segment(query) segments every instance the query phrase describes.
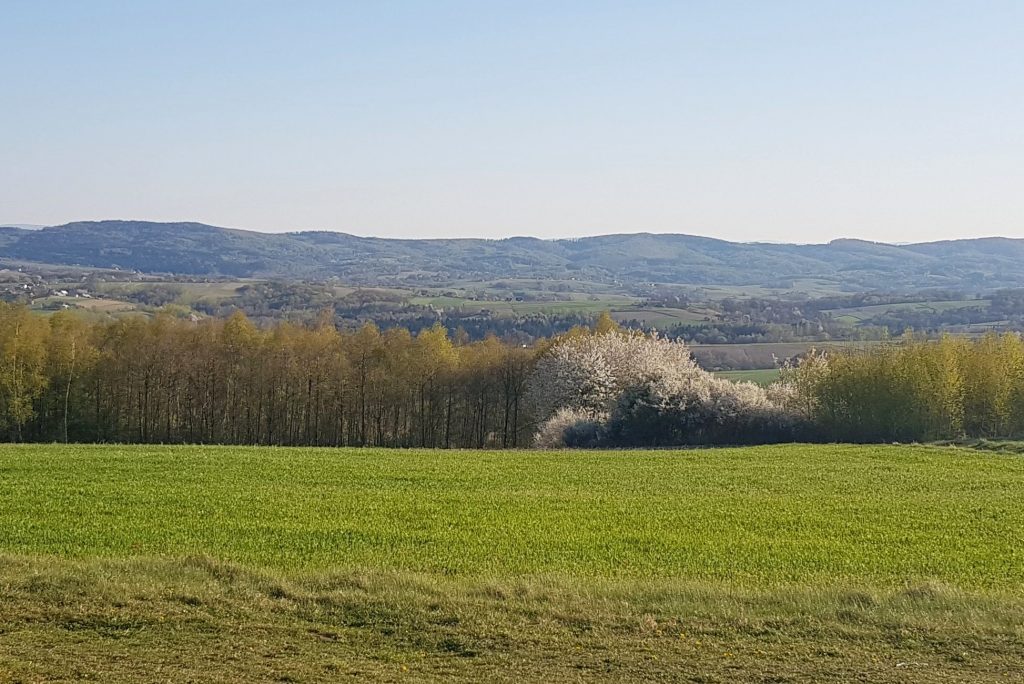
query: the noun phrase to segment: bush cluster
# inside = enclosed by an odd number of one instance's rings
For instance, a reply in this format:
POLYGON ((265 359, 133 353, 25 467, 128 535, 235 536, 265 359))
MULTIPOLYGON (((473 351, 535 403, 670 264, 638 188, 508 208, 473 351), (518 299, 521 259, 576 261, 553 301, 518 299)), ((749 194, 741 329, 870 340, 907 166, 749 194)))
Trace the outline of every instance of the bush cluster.
POLYGON ((538 360, 527 391, 543 420, 535 437, 538 447, 624 447, 763 443, 796 440, 807 432, 807 421, 788 395, 789 386, 767 390, 751 383, 727 381, 699 368, 682 342, 612 330, 600 335, 568 337, 558 342, 538 360))
POLYGON ((977 439, 1019 439, 1024 436, 1024 341, 1018 334, 990 335, 977 340, 947 336, 937 341, 910 337, 864 349, 842 349, 810 354, 795 367, 784 370, 782 379, 768 388, 720 379, 696 366, 683 343, 612 330, 601 335, 564 337, 539 359, 528 386, 542 421, 535 437, 538 447, 624 447, 770 443, 784 441, 902 442, 977 439))

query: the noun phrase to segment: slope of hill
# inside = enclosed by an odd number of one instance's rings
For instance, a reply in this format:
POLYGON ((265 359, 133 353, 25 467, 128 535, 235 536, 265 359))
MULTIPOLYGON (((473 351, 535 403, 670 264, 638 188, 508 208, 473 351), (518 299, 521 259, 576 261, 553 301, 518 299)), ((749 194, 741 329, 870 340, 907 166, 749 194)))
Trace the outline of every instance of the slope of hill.
POLYGON ((815 245, 741 243, 677 234, 625 234, 552 241, 533 238, 404 240, 360 237, 344 233, 310 232, 271 234, 222 228, 196 223, 159 223, 135 221, 77 222, 38 230, 0 227, 0 258, 34 262, 189 275, 323 278, 333 276, 361 285, 438 285, 458 281, 506 278, 533 278, 615 283, 627 287, 653 283, 697 285, 787 287, 795 280, 814 279, 830 283, 837 291, 948 288, 989 289, 1024 286, 1024 240, 990 238, 905 245, 901 246, 846 239, 815 245))

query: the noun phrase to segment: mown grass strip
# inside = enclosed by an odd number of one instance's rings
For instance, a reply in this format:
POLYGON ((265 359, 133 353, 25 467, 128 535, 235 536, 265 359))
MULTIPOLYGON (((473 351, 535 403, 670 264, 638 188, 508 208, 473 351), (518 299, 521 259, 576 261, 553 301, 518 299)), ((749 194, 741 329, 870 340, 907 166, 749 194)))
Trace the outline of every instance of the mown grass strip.
POLYGON ((205 557, 112 561, 0 556, 0 680, 5 681, 375 681, 744 681, 1011 682, 1024 665, 1024 602, 1011 592, 965 592, 936 582, 893 589, 838 585, 776 587, 770 590, 741 588, 720 582, 613 580, 583 581, 544 579, 471 580, 420 574, 351 571, 284 573, 255 570, 205 557))

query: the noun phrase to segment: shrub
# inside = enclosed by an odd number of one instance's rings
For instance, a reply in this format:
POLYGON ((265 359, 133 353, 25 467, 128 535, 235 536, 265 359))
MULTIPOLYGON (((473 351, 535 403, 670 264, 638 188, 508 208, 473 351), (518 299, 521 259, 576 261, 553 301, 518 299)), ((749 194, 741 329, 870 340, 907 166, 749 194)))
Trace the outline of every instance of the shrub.
POLYGON ((575 408, 563 407, 540 425, 533 442, 537 448, 552 449, 571 447, 591 447, 598 446, 603 425, 608 415, 575 408))
POLYGON ((559 341, 538 360, 528 386, 528 400, 542 419, 551 416, 560 408, 569 407, 594 412, 607 412, 614 406, 623 391, 651 379, 668 376, 705 373, 698 368, 685 344, 635 333, 615 331, 591 336, 565 338, 559 341))
POLYGON ((794 440, 804 433, 804 421, 772 400, 764 389, 751 383, 735 383, 708 375, 695 382, 674 386, 656 382, 637 387, 623 394, 608 423, 606 440, 610 444, 621 446, 652 446, 769 443, 794 440))

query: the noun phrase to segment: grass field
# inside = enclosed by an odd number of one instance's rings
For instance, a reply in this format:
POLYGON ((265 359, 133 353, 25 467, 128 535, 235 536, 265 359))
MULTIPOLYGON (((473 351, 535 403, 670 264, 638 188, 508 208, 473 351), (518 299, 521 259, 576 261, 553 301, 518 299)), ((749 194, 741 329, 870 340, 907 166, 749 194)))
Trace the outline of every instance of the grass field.
POLYGON ((895 303, 836 309, 824 311, 837 320, 855 325, 878 316, 893 312, 910 311, 931 314, 958 309, 975 307, 980 308, 988 308, 991 304, 990 300, 970 299, 972 300, 948 300, 936 301, 895 303))
POLYGON ((779 362, 807 352, 812 349, 823 350, 835 348, 865 348, 878 343, 870 341, 857 342, 837 341, 780 342, 727 344, 688 344, 695 357, 702 367, 712 370, 728 370, 737 368, 764 369, 776 366, 779 362))
POLYGON ((700 325, 711 322, 717 319, 717 313, 708 309, 684 309, 661 307, 646 308, 636 307, 631 309, 613 310, 609 313, 614 319, 621 322, 632 321, 638 321, 644 325, 667 327, 680 324, 691 325, 700 325))
POLYGON ((127 312, 137 310, 133 304, 117 300, 101 298, 81 298, 70 296, 62 297, 54 296, 36 299, 32 305, 37 309, 51 309, 65 305, 70 308, 106 314, 127 312))
POLYGON ((766 386, 778 380, 781 372, 779 368, 769 368, 765 369, 744 370, 732 371, 722 371, 714 372, 717 376, 735 381, 743 381, 752 382, 759 385, 766 386))
POLYGON ((939 447, 786 446, 674 452, 466 452, 198 447, 2 446, 0 461, 0 681, 110 680, 283 681, 448 679, 479 680, 847 681, 1014 681, 1024 662, 1024 456, 939 447))
POLYGON ((603 295, 592 298, 580 295, 566 294, 564 300, 518 302, 477 300, 466 298, 445 296, 427 297, 410 297, 411 304, 447 309, 457 309, 468 312, 490 311, 493 315, 518 316, 541 313, 586 314, 597 314, 615 307, 631 304, 635 299, 627 296, 613 295, 603 295))

